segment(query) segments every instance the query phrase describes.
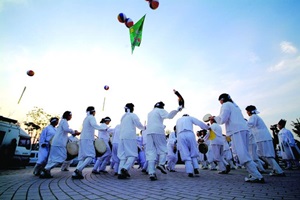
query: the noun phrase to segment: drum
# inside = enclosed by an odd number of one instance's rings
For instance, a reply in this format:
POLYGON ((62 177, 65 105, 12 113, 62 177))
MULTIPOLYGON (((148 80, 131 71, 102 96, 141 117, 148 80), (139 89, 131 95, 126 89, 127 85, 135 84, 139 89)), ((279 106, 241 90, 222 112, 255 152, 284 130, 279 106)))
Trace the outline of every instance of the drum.
POLYGON ((205 122, 208 122, 210 117, 212 117, 212 115, 210 114, 206 114, 203 118, 204 123, 205 122))
POLYGON ((200 143, 198 147, 200 153, 205 154, 208 152, 208 146, 204 143, 200 143))
POLYGON ((67 145, 67 160, 71 160, 78 156, 79 148, 79 146, 77 142, 68 142, 67 145))
POLYGON ((96 153, 96 157, 101 157, 106 151, 106 145, 103 139, 99 138, 95 140, 94 143, 96 153))

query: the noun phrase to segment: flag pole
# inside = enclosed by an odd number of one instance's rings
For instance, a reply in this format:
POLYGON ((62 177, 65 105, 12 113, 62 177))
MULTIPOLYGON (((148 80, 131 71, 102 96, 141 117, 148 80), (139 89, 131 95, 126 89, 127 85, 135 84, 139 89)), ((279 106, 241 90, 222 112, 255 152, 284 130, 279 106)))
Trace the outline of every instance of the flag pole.
POLYGON ((104 97, 102 110, 103 112, 104 110, 106 97, 104 97))
POLYGON ((26 89, 26 86, 25 86, 21 95, 19 99, 18 104, 19 104, 26 89))

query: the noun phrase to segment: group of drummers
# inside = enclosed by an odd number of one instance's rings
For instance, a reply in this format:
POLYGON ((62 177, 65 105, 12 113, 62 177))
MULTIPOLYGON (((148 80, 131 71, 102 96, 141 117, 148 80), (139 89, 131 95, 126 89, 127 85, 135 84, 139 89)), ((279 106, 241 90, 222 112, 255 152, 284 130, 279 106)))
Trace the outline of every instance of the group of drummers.
POLYGON ((184 108, 182 100, 178 108, 169 112, 165 111, 163 102, 157 102, 148 114, 147 125, 143 125, 134 111, 134 106, 131 102, 125 105, 125 113, 122 117, 120 124, 113 128, 109 126, 111 119, 105 116, 98 125, 95 118, 95 109, 92 105, 86 109, 87 115, 83 122, 83 127, 81 132, 69 128, 68 122, 72 117, 72 112, 66 111, 63 115, 61 120, 55 117, 50 119, 50 124, 42 131, 39 142, 39 156, 33 173, 41 178, 53 178, 49 170, 62 163, 62 170, 67 171, 72 158, 78 156, 79 163, 72 175, 72 179, 84 179, 82 172, 94 159, 95 163, 92 170, 92 174, 107 173, 106 168, 109 163, 118 179, 126 179, 130 177, 130 170, 137 160, 142 171, 148 174, 151 181, 157 180, 156 169, 165 174, 176 171, 175 167, 178 160, 178 151, 185 166, 185 170, 189 178, 199 174, 199 161, 202 165, 202 169, 207 169, 209 164, 211 170, 219 170, 218 174, 228 174, 231 169, 235 169, 233 158, 235 158, 235 164, 245 167, 249 173, 249 177, 244 178, 246 182, 265 183, 261 173, 266 172, 262 163, 267 162, 272 168, 271 176, 285 176, 283 171, 275 160, 272 138, 267 136, 263 143, 257 142, 256 127, 252 124, 251 115, 257 114, 255 106, 248 106, 246 110, 250 117, 249 123, 245 121, 238 106, 234 103, 228 94, 220 94, 219 100, 222 105, 220 116, 205 115, 202 122, 194 117, 185 114, 176 121, 174 131, 170 133, 168 138, 165 137, 165 127, 163 123, 164 119, 171 119, 184 108), (196 139, 193 125, 200 127, 196 139), (225 124, 226 134, 222 134, 221 124, 225 124), (136 132, 137 128, 141 130, 141 135, 137 137, 136 132), (230 117, 237 121, 232 127, 230 117), (98 130, 98 136, 95 137, 95 130, 98 130), (80 141, 76 138, 80 134, 80 141), (257 152, 264 152, 259 156, 257 152), (69 132, 72 136, 68 137, 69 132))

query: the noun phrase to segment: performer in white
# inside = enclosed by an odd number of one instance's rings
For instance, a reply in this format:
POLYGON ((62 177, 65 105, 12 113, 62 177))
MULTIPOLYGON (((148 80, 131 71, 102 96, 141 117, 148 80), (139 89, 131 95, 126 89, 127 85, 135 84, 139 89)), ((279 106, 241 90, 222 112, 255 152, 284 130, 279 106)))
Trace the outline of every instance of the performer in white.
POLYGON ((145 151, 143 144, 143 131, 140 131, 140 133, 137 137, 138 153, 138 155, 137 162, 139 166, 138 168, 142 168, 143 170, 143 166, 144 166, 146 162, 146 158, 145 151))
POLYGON ((60 164, 64 162, 67 158, 67 150, 66 148, 68 140, 68 134, 81 134, 77 131, 69 128, 69 126, 68 121, 72 119, 72 113, 69 111, 65 111, 59 123, 56 134, 54 136, 52 142, 49 156, 47 164, 41 173, 40 178, 52 178, 52 176, 50 172, 51 169, 60 164))
POLYGON ((56 117, 52 117, 50 120, 50 124, 46 127, 45 127, 40 135, 39 141, 39 145, 38 160, 35 165, 33 173, 35 176, 39 176, 41 172, 42 169, 46 166, 48 158, 50 152, 50 148, 51 146, 50 141, 54 136, 56 132, 56 126, 58 125, 59 119, 56 117))
POLYGON ((257 152, 258 156, 262 158, 265 161, 271 166, 273 170, 274 171, 269 174, 272 176, 285 176, 284 172, 278 164, 275 159, 275 153, 271 135, 267 127, 262 119, 262 118, 257 115, 259 113, 256 108, 255 106, 251 105, 245 108, 245 109, 250 117, 247 122, 248 126, 250 129, 254 137, 257 147, 257 152))
POLYGON ((210 145, 209 147, 212 152, 213 161, 218 163, 219 174, 228 174, 230 171, 230 166, 226 163, 223 162, 224 160, 223 148, 224 140, 222 133, 222 129, 220 125, 219 126, 213 118, 211 118, 209 119, 210 125, 210 130, 209 130, 204 138, 204 141, 210 140, 210 145))
POLYGON ((145 152, 145 158, 146 160, 143 166, 142 167, 142 172, 144 173, 148 173, 148 162, 146 156, 146 152, 147 144, 146 146, 147 142, 147 127, 145 131, 144 129, 142 132, 142 146, 145 152))
POLYGON ((118 171, 120 160, 117 155, 118 147, 118 145, 120 141, 120 125, 118 125, 114 128, 112 138, 112 155, 111 159, 113 164, 112 167, 114 170, 114 175, 118 175, 118 171))
POLYGON ((141 123, 139 117, 135 114, 133 113, 134 109, 134 105, 131 103, 127 103, 125 106, 125 114, 122 116, 120 126, 120 141, 118 147, 118 157, 120 160, 119 168, 118 173, 118 179, 125 179, 129 177, 130 177, 129 171, 130 169, 133 165, 138 155, 136 136, 136 128, 139 128, 141 130, 145 130, 145 128, 141 123))
MULTIPOLYGON (((206 170, 208 169, 208 164, 209 164, 208 162, 207 153, 204 154, 199 151, 199 157, 197 157, 197 158, 201 164, 201 169, 206 170)), ((206 130, 200 130, 196 132, 196 137, 197 135, 196 139, 199 146, 201 143, 205 143, 208 147, 207 142, 200 142, 205 140, 202 139, 205 137, 205 136, 207 132, 206 130)))
POLYGON ((147 128, 147 139, 146 158, 148 162, 148 171, 150 180, 157 180, 155 168, 155 161, 157 160, 158 162, 157 168, 164 174, 168 173, 167 172, 165 167, 167 154, 167 143, 164 129, 166 128, 163 123, 164 119, 171 119, 175 117, 175 115, 182 109, 181 105, 177 110, 174 110, 169 113, 164 109, 164 102, 157 102, 154 106, 153 110, 148 113, 147 128), (158 161, 157 158, 158 156, 158 161))
POLYGON ((98 157, 97 158, 96 163, 95 163, 93 168, 92 173, 97 174, 101 173, 99 172, 105 173, 109 173, 106 171, 106 167, 109 162, 111 158, 111 148, 109 144, 110 137, 110 133, 114 132, 113 131, 108 125, 110 124, 111 120, 111 118, 109 117, 104 117, 106 118, 102 118, 100 122, 100 126, 102 127, 102 130, 98 130, 98 138, 100 138, 104 140, 106 147, 106 151, 102 156, 98 157))
POLYGON ((196 174, 199 174, 199 166, 197 158, 199 154, 198 151, 196 139, 195 135, 193 131, 193 125, 196 125, 203 129, 208 130, 209 126, 204 123, 196 118, 194 117, 189 116, 188 114, 184 114, 182 117, 177 120, 176 125, 177 138, 178 142, 177 142, 179 153, 180 151, 181 158, 185 163, 186 174, 187 173, 189 177, 193 177, 195 173, 196 174))
POLYGON ((252 159, 248 151, 249 137, 249 130, 240 109, 233 101, 229 95, 224 93, 219 96, 219 100, 222 106, 220 112, 219 116, 211 117, 213 119, 219 124, 225 124, 226 131, 226 135, 231 137, 231 140, 234 146, 234 148, 238 156, 240 163, 245 166, 250 175, 249 177, 245 177, 245 182, 261 183, 265 183, 263 176, 259 172, 256 167, 256 165, 252 159))
POLYGON ((175 167, 178 160, 177 140, 176 126, 174 126, 173 130, 175 131, 171 132, 167 141, 167 147, 168 151, 167 156, 167 169, 171 172, 176 172, 175 167))
POLYGON ((96 154, 95 152, 94 141, 95 135, 94 137, 95 132, 95 128, 97 130, 105 130, 102 126, 98 125, 95 118, 95 114, 96 112, 94 107, 93 106, 89 106, 86 110, 87 115, 84 120, 83 122, 82 131, 80 136, 79 145, 79 152, 78 157, 79 163, 78 163, 75 171, 73 172, 72 177, 74 179, 82 179, 84 178, 82 174, 83 169, 88 165, 89 165, 91 161, 95 158, 96 154))
POLYGON ((292 169, 292 161, 298 169, 300 168, 299 161, 299 154, 300 152, 298 148, 293 135, 291 131, 285 128, 286 122, 287 121, 282 119, 278 122, 277 126, 280 131, 279 131, 278 135, 280 148, 281 148, 282 159, 286 162, 286 168, 284 168, 288 170, 292 169))

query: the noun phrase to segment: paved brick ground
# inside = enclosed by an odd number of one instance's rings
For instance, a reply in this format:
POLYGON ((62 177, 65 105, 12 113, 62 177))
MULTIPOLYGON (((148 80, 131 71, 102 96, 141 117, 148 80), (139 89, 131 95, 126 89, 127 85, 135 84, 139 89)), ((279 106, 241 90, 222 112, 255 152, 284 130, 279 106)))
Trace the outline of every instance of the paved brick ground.
POLYGON ((130 171, 131 175, 131 179, 121 180, 117 179, 117 177, 113 175, 113 171, 109 171, 109 174, 105 174, 95 175, 91 173, 92 168, 86 168, 83 173, 86 179, 81 180, 74 180, 70 177, 75 168, 71 168, 70 172, 61 172, 59 168, 54 168, 51 172, 54 178, 50 179, 43 179, 33 176, 32 171, 33 167, 29 165, 26 169, 10 170, 0 170, 0 199, 83 199, 164 199, 300 199, 300 170, 294 170, 286 171, 286 177, 271 177, 268 175, 264 175, 266 184, 250 183, 244 182, 244 177, 248 175, 245 169, 232 170, 229 175, 220 175, 215 171, 205 170, 201 170, 199 176, 191 178, 184 172, 184 165, 177 165, 177 172, 169 173, 167 175, 157 172, 158 177, 158 181, 150 181, 147 175, 143 174, 136 166, 130 171))

